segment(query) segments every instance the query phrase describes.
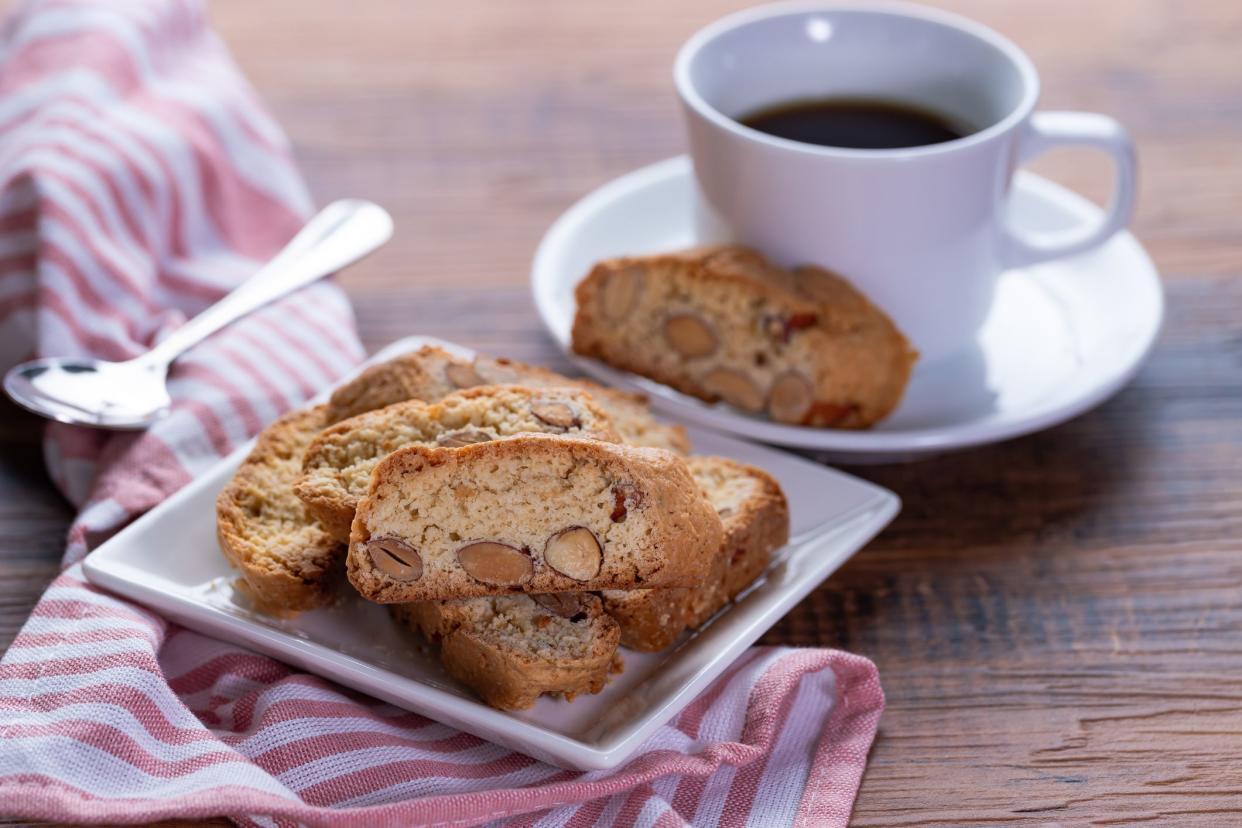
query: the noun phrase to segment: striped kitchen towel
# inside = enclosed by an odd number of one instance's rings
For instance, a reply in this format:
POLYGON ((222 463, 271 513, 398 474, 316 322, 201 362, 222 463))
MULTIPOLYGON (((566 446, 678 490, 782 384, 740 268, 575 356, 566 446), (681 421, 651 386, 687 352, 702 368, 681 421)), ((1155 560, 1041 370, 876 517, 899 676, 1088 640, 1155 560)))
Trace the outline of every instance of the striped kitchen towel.
MULTIPOLYGON (((75 560, 218 460, 272 419, 338 379, 362 357, 347 300, 335 285, 323 281, 241 321, 183 356, 172 372, 173 413, 144 434, 119 434, 51 425, 45 447, 53 479, 80 511, 70 533, 64 573, 53 583, 0 663, 0 817, 80 822, 127 822, 217 816, 255 825, 688 825, 843 825, 847 821, 884 702, 874 667, 863 658, 833 651, 754 648, 617 771, 582 773, 559 769, 345 689, 244 649, 185 630, 86 584, 75 560)), ((296 231, 311 205, 285 142, 206 25, 199 0, 45 0, 23 4, 0 33, 0 356, 3 367, 37 354, 91 354, 117 360, 136 355, 240 281, 296 231)))

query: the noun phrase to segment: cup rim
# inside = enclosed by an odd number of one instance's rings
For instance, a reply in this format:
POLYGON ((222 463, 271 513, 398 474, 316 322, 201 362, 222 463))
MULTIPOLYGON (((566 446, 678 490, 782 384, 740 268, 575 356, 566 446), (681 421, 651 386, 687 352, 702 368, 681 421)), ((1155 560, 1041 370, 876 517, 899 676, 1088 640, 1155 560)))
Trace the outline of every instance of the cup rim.
POLYGON ((674 62, 674 83, 683 102, 711 123, 742 138, 776 148, 815 156, 881 159, 897 159, 947 154, 970 148, 1011 130, 1026 119, 1034 109, 1040 93, 1039 77, 1032 61, 1015 43, 991 28, 960 15, 906 2, 885 2, 870 4, 827 2, 820 0, 793 0, 762 5, 724 16, 696 31, 679 49, 674 62), (724 34, 767 19, 816 13, 836 13, 841 12, 879 17, 906 17, 947 26, 988 43, 1004 54, 1018 70, 1024 82, 1023 97, 1003 118, 972 134, 941 143, 912 147, 879 149, 836 147, 812 144, 774 136, 747 126, 719 111, 702 97, 690 79, 690 64, 703 48, 724 34))

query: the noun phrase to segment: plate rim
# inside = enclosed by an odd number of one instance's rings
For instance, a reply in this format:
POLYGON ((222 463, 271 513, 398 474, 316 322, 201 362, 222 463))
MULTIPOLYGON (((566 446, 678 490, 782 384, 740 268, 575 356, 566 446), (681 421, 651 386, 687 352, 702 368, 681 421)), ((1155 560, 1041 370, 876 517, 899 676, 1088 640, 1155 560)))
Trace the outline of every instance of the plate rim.
MULTIPOLYGON (((902 431, 850 431, 787 425, 746 417, 708 404, 651 381, 571 352, 568 325, 563 325, 556 311, 553 265, 571 237, 603 207, 673 179, 692 177, 692 159, 683 154, 650 164, 611 179, 577 200, 554 221, 541 239, 531 263, 531 291, 542 324, 559 348, 579 369, 608 384, 647 393, 658 412, 695 425, 744 439, 795 448, 825 450, 847 455, 899 457, 903 454, 924 454, 966 448, 1008 440, 1059 425, 1101 404, 1130 382, 1149 357, 1163 328, 1167 305, 1158 269, 1143 245, 1127 230, 1119 231, 1110 241, 1119 242, 1144 261, 1146 268, 1132 278, 1150 291, 1153 313, 1141 343, 1118 368, 1076 396, 1032 414, 1000 422, 980 425, 960 424, 902 431)), ((1100 208, 1082 196, 1046 178, 1027 171, 1017 171, 1013 184, 1090 221, 1102 214, 1100 208)))
MULTIPOLYGON (((83 560, 83 573, 90 583, 153 610, 190 629, 261 652, 273 658, 490 741, 561 766, 590 771, 614 768, 634 754, 651 734, 678 713, 788 611, 821 584, 888 525, 900 510, 900 497, 884 487, 794 455, 789 458, 841 478, 870 495, 811 540, 834 547, 835 557, 819 563, 812 576, 799 577, 794 586, 780 589, 775 600, 745 624, 745 629, 713 658, 696 666, 691 676, 653 705, 594 741, 561 733, 427 683, 331 648, 327 645, 236 615, 185 592, 158 586, 167 576, 140 571, 125 558, 128 542, 170 512, 174 512, 232 473, 254 445, 252 438, 212 465, 195 479, 117 533, 83 560)), ((413 336, 388 344, 356 370, 429 343, 465 354, 472 349, 431 337, 413 336)), ((704 430, 705 436, 746 443, 732 435, 704 430)), ((306 404, 327 398, 327 390, 306 404)), ((658 681, 659 670, 644 682, 658 681)))

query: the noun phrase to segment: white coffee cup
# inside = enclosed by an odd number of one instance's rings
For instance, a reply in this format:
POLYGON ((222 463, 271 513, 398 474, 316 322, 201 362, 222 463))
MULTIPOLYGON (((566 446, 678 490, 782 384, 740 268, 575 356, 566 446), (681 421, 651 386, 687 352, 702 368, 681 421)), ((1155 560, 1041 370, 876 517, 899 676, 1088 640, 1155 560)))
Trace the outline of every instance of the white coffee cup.
POLYGON ((690 147, 701 196, 700 233, 750 244, 783 265, 814 263, 840 272, 889 313, 929 361, 953 354, 972 343, 989 312, 997 279, 1004 270, 1080 253, 1099 245, 1128 222, 1135 198, 1135 152, 1126 131, 1109 116, 1074 112, 1034 112, 1040 83, 1030 58, 1000 34, 958 16, 911 5, 849 5, 799 3, 764 6, 729 16, 699 31, 679 50, 674 77, 687 117, 690 147), (737 119, 779 103, 837 96, 867 97, 917 105, 973 126, 977 131, 953 141, 903 149, 847 149, 800 143, 743 126, 737 119), (1025 160, 1061 144, 1096 147, 1111 155, 1117 171, 1111 202, 1101 222, 1056 233, 1039 233, 1011 224, 1006 207, 1013 172, 1025 160))

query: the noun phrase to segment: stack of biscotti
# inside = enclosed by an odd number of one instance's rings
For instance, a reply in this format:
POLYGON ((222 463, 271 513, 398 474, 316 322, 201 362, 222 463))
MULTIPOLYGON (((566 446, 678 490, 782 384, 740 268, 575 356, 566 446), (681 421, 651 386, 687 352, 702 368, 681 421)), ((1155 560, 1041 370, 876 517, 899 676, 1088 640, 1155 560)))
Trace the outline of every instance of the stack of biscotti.
MULTIPOLYGON (((473 429, 490 437, 526 431, 574 433, 661 447, 683 454, 690 448, 683 429, 656 421, 642 396, 615 391, 519 362, 481 357, 470 361, 437 347, 430 346, 369 368, 337 390, 326 405, 291 412, 268 426, 258 437, 255 447, 217 499, 217 532, 222 550, 241 575, 240 585, 258 610, 277 615, 300 612, 332 602, 343 568, 355 497, 367 481, 360 469, 376 457, 362 458, 333 482, 329 465, 349 452, 334 454, 340 430, 357 428, 363 455, 371 435, 392 445, 406 437, 415 442, 420 434, 433 442, 450 439, 446 433, 473 429), (497 384, 518 383, 533 391, 571 389, 565 400, 582 422, 563 427, 554 422, 539 421, 534 411, 525 420, 497 418, 470 396, 444 401, 463 388, 484 396, 497 384), (382 424, 344 422, 357 416, 403 402, 446 404, 439 415, 418 416, 418 405, 379 418, 382 424), (481 417, 474 429, 466 409, 481 417), (320 432, 338 425, 319 442, 320 432), (419 423, 403 424, 412 415, 419 423), (603 418, 617 425, 601 426, 603 418)), ((512 413, 520 394, 495 392, 508 401, 497 405, 512 413)), ((558 415, 554 407, 543 409, 554 421, 558 415)), ((542 398, 527 393, 531 403, 542 398)))
POLYGON ((544 692, 567 696, 598 691, 621 662, 616 652, 625 626, 605 612, 600 597, 588 593, 602 590, 656 592, 688 589, 712 578, 725 538, 719 513, 698 488, 685 459, 669 451, 560 435, 527 434, 453 447, 408 445, 384 457, 373 469, 367 494, 358 504, 351 534, 347 568, 350 581, 365 599, 400 606, 395 615, 441 646, 441 658, 448 672, 497 708, 528 708, 544 692))
POLYGON ((747 248, 718 245, 659 255, 613 259, 599 263, 576 288, 577 309, 572 332, 573 351, 642 375, 709 402, 723 401, 748 413, 764 414, 777 422, 817 427, 866 428, 893 411, 906 387, 917 354, 889 318, 842 278, 818 267, 780 268, 747 248))
POLYGON ((687 464, 700 491, 722 520, 724 535, 705 576, 694 588, 606 589, 599 594, 567 593, 461 599, 445 601, 426 600, 394 606, 393 616, 442 646, 442 660, 450 673, 477 692, 488 703, 501 708, 531 707, 541 693, 558 692, 570 696, 585 689, 596 693, 620 659, 615 655, 618 644, 641 651, 659 651, 674 644, 685 629, 699 627, 753 582, 767 566, 773 551, 787 542, 789 530, 788 506, 779 485, 764 471, 720 457, 688 457, 687 464), (540 630, 537 636, 519 634, 517 630, 540 630))
POLYGON ((650 651, 667 647, 688 627, 698 627, 755 579, 788 535, 787 506, 778 485, 762 471, 720 458, 689 457, 685 431, 656 422, 641 398, 516 362, 482 357, 467 361, 439 348, 428 347, 367 370, 337 391, 327 404, 289 414, 266 429, 216 503, 222 550, 242 572, 242 588, 259 610, 281 614, 311 609, 333 600, 342 572, 363 599, 390 605, 396 618, 438 645, 446 670, 497 708, 528 708, 541 694, 597 693, 622 665, 619 645, 650 651))

